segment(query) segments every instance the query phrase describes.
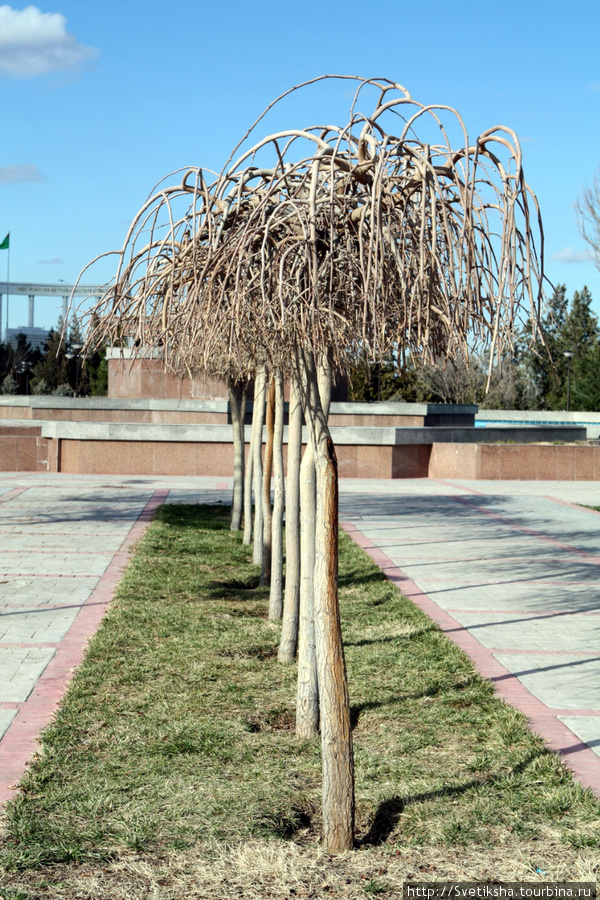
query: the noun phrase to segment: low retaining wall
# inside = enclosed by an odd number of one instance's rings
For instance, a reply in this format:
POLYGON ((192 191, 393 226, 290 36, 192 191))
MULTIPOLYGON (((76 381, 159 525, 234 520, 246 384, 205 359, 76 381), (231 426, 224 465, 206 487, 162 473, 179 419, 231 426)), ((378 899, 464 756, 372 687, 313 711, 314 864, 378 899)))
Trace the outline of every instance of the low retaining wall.
POLYGON ((441 444, 437 443, 432 445, 428 471, 429 477, 457 479, 498 480, 529 480, 600 481, 600 446, 540 445, 491 445, 481 444, 461 445, 441 444))
POLYGON ((586 427, 587 439, 598 439, 600 435, 600 412, 508 410, 497 410, 485 409, 479 411, 475 417, 475 424, 483 428, 503 426, 507 427, 536 426, 573 426, 586 427))
MULTIPOLYGON (((228 476, 233 472, 233 452, 231 428, 225 425, 176 425, 124 424, 100 422, 35 422, 7 420, 0 425, 0 471, 44 471, 89 474, 172 475, 228 476)), ((419 478, 600 480, 600 446, 586 446, 523 444, 485 444, 478 440, 482 432, 474 428, 390 428, 333 426, 331 430, 337 453, 340 476, 348 478, 419 478)), ((563 441, 581 440, 586 433, 581 429, 561 429, 559 433, 563 441)), ((519 429, 528 440, 539 439, 543 429, 519 429)), ((510 432, 506 429, 498 429, 504 440, 510 432)), ((547 439, 556 434, 556 429, 548 429, 547 439)), ((494 432, 487 428, 486 438, 494 438, 494 432)), ((246 427, 246 441, 248 445, 251 430, 246 427)))
MULTIPOLYGON (((228 401, 220 399, 206 400, 182 399, 131 399, 103 397, 75 398, 62 398, 51 396, 0 396, 0 421, 7 419, 55 421, 93 421, 111 423, 129 423, 174 425, 227 424, 231 422, 228 401)), ((337 402, 331 404, 330 424, 334 426, 421 427, 473 427, 478 406, 468 406, 437 404, 415 404, 392 402, 367 403, 337 402)), ((250 424, 253 405, 250 401, 247 405, 246 420, 250 424)))
POLYGON ((49 439, 42 437, 41 427, 22 424, 18 426, 4 427, 0 424, 0 471, 49 471, 49 452, 51 443, 49 439))

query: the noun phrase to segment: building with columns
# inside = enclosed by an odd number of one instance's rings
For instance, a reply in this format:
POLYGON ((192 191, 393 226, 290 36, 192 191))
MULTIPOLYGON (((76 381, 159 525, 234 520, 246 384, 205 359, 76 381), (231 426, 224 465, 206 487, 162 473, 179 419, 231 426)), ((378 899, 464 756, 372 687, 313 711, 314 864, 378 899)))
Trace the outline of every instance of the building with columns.
POLYGON ((66 283, 46 284, 34 283, 0 282, 0 334, 5 342, 15 341, 17 333, 25 333, 33 346, 43 346, 48 332, 35 327, 34 323, 35 315, 35 297, 40 296, 53 296, 62 298, 63 321, 67 318, 69 306, 69 300, 76 297, 82 299, 102 296, 107 286, 97 285, 79 285, 75 287, 66 283), (15 328, 8 328, 10 298, 14 296, 21 297, 28 296, 28 324, 15 328), (44 336, 42 341, 41 335, 42 331, 44 336))

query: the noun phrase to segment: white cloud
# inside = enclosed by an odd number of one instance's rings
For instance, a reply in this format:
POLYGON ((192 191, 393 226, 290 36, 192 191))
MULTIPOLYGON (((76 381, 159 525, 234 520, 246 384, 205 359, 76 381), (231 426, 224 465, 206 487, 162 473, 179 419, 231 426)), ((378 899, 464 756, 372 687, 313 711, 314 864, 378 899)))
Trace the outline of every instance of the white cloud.
POLYGON ((1 5, 0 10, 0 71, 16 77, 30 77, 55 72, 62 72, 76 68, 96 55, 97 51, 80 43, 75 36, 66 32, 66 18, 59 13, 43 13, 34 6, 29 6, 22 10, 16 10, 7 5, 1 5))
POLYGON ((551 261, 572 264, 592 262, 592 257, 589 251, 580 251, 568 246, 566 246, 551 256, 551 261))
POLYGON ((45 178, 34 164, 20 164, 10 166, 0 167, 0 183, 10 183, 37 182, 44 181, 45 178))
POLYGON ((43 259, 37 260, 37 264, 50 265, 64 265, 64 259, 59 257, 54 258, 45 260, 43 259))

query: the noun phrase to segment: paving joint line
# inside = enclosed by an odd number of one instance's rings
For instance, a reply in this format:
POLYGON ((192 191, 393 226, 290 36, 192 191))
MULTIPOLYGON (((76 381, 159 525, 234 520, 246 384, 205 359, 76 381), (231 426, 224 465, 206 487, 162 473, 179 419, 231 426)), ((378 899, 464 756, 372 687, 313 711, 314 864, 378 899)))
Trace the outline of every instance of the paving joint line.
MULTIPOLYGON (((102 576, 88 573, 64 573, 60 572, 52 573, 20 572, 0 571, 0 578, 31 578, 46 579, 53 578, 57 579, 92 578, 97 578, 102 576)), ((105 554, 108 555, 115 555, 114 553, 112 554, 105 554)))
POLYGON ((0 617, 7 615, 20 615, 29 612, 33 614, 46 611, 52 612, 56 611, 80 608, 85 604, 85 599, 79 603, 65 604, 59 601, 55 603, 41 602, 37 605, 31 604, 20 604, 16 603, 10 604, 0 605, 0 617))
POLYGON ((57 648, 61 642, 31 642, 9 641, 0 641, 0 649, 12 648, 27 649, 36 649, 57 648))
POLYGON ((0 551, 0 555, 10 555, 15 556, 20 555, 28 558, 34 555, 44 555, 85 556, 105 556, 112 555, 110 551, 101 551, 91 550, 55 548, 51 549, 42 548, 26 549, 8 549, 4 548, 0 551))

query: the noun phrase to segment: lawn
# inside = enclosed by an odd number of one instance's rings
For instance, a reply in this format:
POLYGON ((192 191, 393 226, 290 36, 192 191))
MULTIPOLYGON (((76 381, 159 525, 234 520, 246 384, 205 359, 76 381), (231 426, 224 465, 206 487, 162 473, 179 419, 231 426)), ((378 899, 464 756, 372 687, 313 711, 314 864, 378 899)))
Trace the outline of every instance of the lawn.
POLYGON ((320 847, 320 741, 299 740, 294 733, 295 669, 276 662, 279 626, 267 620, 268 589, 258 587, 258 572, 239 534, 228 531, 229 509, 220 506, 164 506, 140 543, 113 602, 22 784, 23 792, 7 807, 0 845, 0 897, 6 900, 156 898, 160 900, 264 898, 400 896, 403 880, 596 880, 600 844, 600 805, 528 729, 524 718, 495 697, 491 685, 477 675, 468 659, 415 606, 398 592, 347 535, 340 534, 340 593, 354 727, 357 811, 357 850, 331 859, 320 847))

